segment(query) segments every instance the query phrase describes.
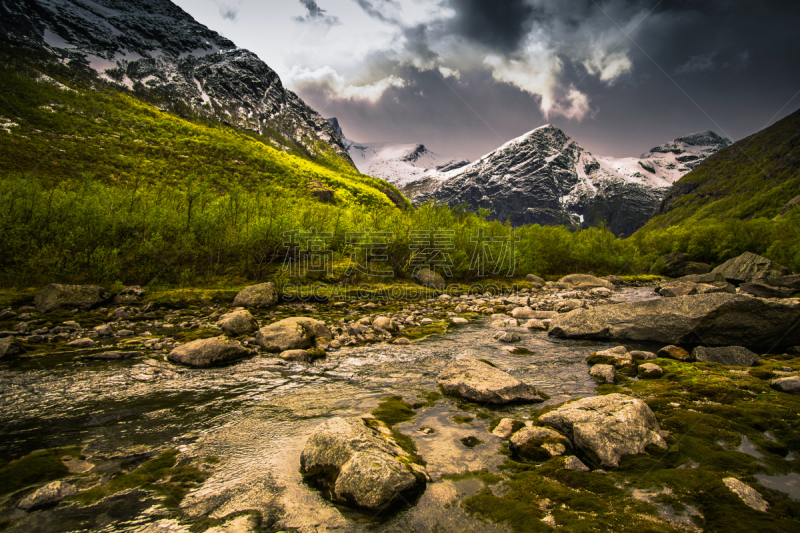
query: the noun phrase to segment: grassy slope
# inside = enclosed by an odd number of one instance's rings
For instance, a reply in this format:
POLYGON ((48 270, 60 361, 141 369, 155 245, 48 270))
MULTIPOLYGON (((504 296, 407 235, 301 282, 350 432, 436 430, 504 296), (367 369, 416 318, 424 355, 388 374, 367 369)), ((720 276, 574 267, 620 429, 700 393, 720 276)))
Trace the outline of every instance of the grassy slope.
POLYGON ((743 219, 762 217, 771 218, 777 215, 783 205, 800 193, 800 110, 779 122, 716 153, 683 178, 675 185, 667 198, 671 210, 652 219, 638 232, 645 233, 655 228, 690 223, 709 218, 722 219, 726 218, 743 219), (678 191, 689 191, 689 194, 678 194, 678 191))
POLYGON ((318 182, 336 191, 338 200, 372 206, 389 206, 394 205, 380 189, 393 189, 381 180, 360 174, 331 150, 314 162, 298 153, 287 153, 268 146, 269 139, 206 121, 185 119, 162 111, 127 94, 70 79, 69 70, 53 65, 25 65, 14 59, 13 65, 4 63, 0 69, 0 122, 19 124, 0 131, 0 167, 5 175, 13 174, 43 178, 52 183, 87 180, 108 185, 144 186, 155 185, 181 185, 191 174, 222 191, 236 185, 246 189, 265 184, 274 185, 303 193, 310 182, 318 182), (62 87, 46 80, 54 78, 63 83, 62 87), (41 77, 44 70, 50 77, 41 77))

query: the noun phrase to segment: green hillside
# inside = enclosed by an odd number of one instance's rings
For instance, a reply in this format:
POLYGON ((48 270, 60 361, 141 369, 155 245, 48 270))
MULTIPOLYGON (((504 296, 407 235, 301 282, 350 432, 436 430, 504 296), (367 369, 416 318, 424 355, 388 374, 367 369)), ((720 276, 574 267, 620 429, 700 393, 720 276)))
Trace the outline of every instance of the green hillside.
POLYGON ((693 260, 716 264, 747 251, 765 255, 798 271, 800 267, 800 209, 795 208, 780 216, 781 209, 791 200, 800 194, 800 110, 769 127, 717 152, 673 185, 653 218, 629 239, 651 258, 677 251, 687 252, 693 260))
POLYGON ((381 180, 362 175, 330 149, 314 160, 299 152, 284 152, 268 146, 267 138, 197 118, 193 120, 165 112, 132 96, 95 83, 84 82, 68 69, 49 64, 23 64, 16 61, 0 65, 0 125, 0 166, 4 174, 46 179, 50 183, 87 180, 104 185, 133 185, 141 187, 182 185, 191 174, 211 187, 221 190, 239 186, 248 189, 265 185, 277 186, 297 191, 325 188, 335 190, 335 201, 345 204, 354 203, 367 206, 394 206, 384 190, 396 198, 401 198, 392 187, 381 180))

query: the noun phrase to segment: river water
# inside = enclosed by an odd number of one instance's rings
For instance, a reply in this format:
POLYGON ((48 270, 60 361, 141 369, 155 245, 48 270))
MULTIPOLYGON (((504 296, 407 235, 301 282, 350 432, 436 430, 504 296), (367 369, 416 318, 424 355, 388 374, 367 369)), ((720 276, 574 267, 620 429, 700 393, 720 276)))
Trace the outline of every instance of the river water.
MULTIPOLYGON (((0 428, 0 453, 11 459, 41 448, 80 445, 93 464, 178 447, 182 457, 217 457, 220 461, 211 477, 182 503, 184 515, 220 517, 247 509, 260 510, 267 526, 310 532, 505 531, 501 528, 471 519, 454 503, 482 488, 479 482, 441 479, 445 475, 485 469, 494 470, 504 457, 498 454, 501 441, 487 431, 490 417, 513 416, 524 420, 542 406, 592 394, 595 386, 584 360, 591 352, 615 346, 609 343, 557 339, 516 327, 523 341, 512 345, 533 351, 533 355, 511 355, 508 345, 493 340, 488 318, 403 346, 383 344, 339 350, 312 364, 289 363, 274 358, 258 357, 226 367, 201 370, 181 369, 158 361, 78 362, 71 356, 44 356, 0 370, 0 428), (546 392, 552 398, 543 405, 478 406, 485 418, 476 417, 476 407, 445 397, 431 407, 421 407, 413 420, 395 427, 413 438, 433 480, 415 504, 389 518, 377 519, 333 505, 300 481, 299 458, 306 440, 316 426, 330 417, 364 415, 376 407, 385 395, 399 395, 410 401, 424 400, 424 392, 436 392, 436 376, 443 366, 460 354, 483 359, 546 392), (475 436, 484 443, 470 449, 462 444, 461 438, 475 436), (429 434, 419 430, 424 427, 435 430, 429 434)), ((137 508, 107 527, 116 531, 134 530, 159 518, 159 514, 137 508)), ((654 346, 628 344, 628 348, 653 350, 654 346)))

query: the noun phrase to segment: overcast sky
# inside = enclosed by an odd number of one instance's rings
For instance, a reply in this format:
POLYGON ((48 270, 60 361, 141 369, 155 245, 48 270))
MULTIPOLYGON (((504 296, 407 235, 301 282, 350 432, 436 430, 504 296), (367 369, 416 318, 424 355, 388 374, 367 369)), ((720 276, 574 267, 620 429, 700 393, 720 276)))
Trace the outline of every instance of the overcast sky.
POLYGON ((473 159, 542 124, 553 123, 597 155, 634 156, 677 136, 710 129, 737 141, 800 108, 800 0, 689 0, 172 0, 199 21, 255 53, 279 74, 283 82, 325 117, 337 116, 346 136, 357 141, 421 142, 437 153, 473 159))

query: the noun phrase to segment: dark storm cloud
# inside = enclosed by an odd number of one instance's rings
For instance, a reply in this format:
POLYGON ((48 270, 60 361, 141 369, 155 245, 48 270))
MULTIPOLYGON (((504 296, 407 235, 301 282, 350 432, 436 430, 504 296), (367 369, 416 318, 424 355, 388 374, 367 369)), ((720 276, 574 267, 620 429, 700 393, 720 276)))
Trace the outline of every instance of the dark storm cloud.
POLYGON ((516 51, 525 40, 532 29, 536 10, 528 0, 510 0, 494 2, 488 2, 484 0, 447 0, 446 5, 455 11, 456 16, 450 20, 446 26, 451 33, 494 50, 509 53, 516 51))
POLYGON ((398 26, 402 26, 402 24, 398 18, 390 13, 388 12, 392 9, 397 9, 398 5, 392 0, 355 0, 358 5, 371 17, 382 22, 398 26))
POLYGON ((367 102, 341 98, 323 88, 303 87, 302 97, 338 116, 347 136, 364 141, 422 142, 441 153, 471 157, 482 155, 507 140, 544 123, 554 123, 593 152, 615 156, 634 156, 680 135, 711 129, 736 140, 761 129, 783 106, 785 115, 800 106, 800 96, 787 105, 800 87, 800 70, 789 67, 800 63, 800 3, 795 0, 762 0, 757 2, 650 0, 512 0, 505 2, 470 0, 439 0, 438 5, 449 8, 447 15, 407 27, 399 19, 396 5, 376 0, 353 0, 375 20, 395 26, 404 48, 367 56, 370 68, 356 84, 371 83, 391 75, 404 81, 390 86, 381 97, 367 102), (586 96, 589 108, 585 114, 559 113, 573 89, 586 96), (539 74, 549 74, 547 81, 539 84, 539 74), (548 113, 545 96, 554 102, 548 113), (457 69, 458 76, 442 76, 457 69))
POLYGON ((299 0, 302 5, 306 8, 308 12, 304 17, 300 16, 295 18, 297 22, 302 23, 307 22, 322 23, 328 26, 334 26, 342 24, 341 23, 337 16, 326 15, 326 10, 319 7, 315 0, 299 0))

